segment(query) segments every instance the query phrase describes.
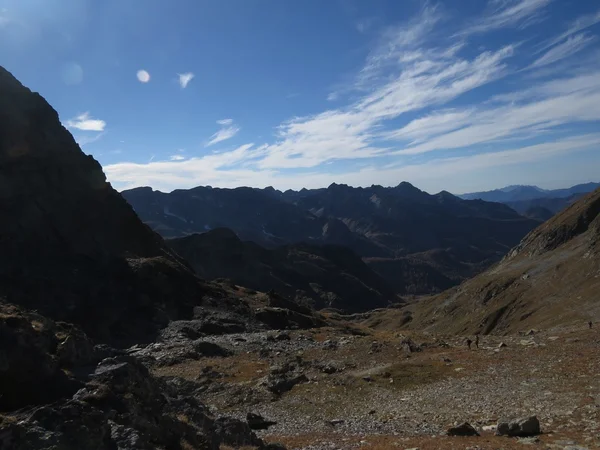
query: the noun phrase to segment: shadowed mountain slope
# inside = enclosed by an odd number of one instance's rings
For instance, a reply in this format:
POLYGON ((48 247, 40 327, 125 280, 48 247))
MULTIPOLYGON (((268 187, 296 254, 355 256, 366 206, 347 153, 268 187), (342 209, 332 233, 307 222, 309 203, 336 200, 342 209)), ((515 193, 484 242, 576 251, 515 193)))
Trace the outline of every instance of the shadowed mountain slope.
POLYGON ((113 341, 151 333, 170 319, 188 314, 211 289, 204 286, 180 258, 165 245, 162 238, 141 222, 128 204, 107 182, 100 166, 92 157, 83 154, 71 135, 61 124, 55 110, 39 95, 24 87, 4 69, 0 69, 0 211, 3 218, 0 227, 0 294, 9 302, 33 309, 54 319, 77 323, 91 335, 113 341))
POLYGON ((196 234, 166 241, 170 246, 190 263, 198 275, 207 279, 227 278, 239 285, 265 292, 272 290, 303 303, 308 303, 317 308, 331 307, 349 311, 362 311, 386 306, 398 300, 391 286, 375 273, 353 252, 349 248, 331 245, 318 246, 303 243, 268 249, 253 242, 243 242, 229 229, 220 228, 201 234, 196 234))
POLYGON ((269 248, 302 242, 321 245, 330 244, 347 246, 360 256, 401 294, 425 294, 441 291, 484 270, 499 259, 539 222, 521 216, 507 206, 478 200, 465 201, 447 192, 429 195, 406 182, 392 188, 377 186, 358 188, 334 184, 325 189, 280 192, 270 187, 264 190, 247 188, 223 189, 204 187, 163 193, 147 188, 133 189, 122 193, 145 222, 165 237, 178 237, 222 227, 231 228, 243 241, 252 241, 269 248))

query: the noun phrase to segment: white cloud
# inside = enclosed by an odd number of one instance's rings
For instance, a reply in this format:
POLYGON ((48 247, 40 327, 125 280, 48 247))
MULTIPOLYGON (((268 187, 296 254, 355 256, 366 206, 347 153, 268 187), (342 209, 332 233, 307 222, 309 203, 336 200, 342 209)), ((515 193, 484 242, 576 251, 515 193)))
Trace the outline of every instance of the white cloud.
POLYGON ((553 158, 594 149, 600 145, 600 133, 593 133, 582 136, 560 139, 552 142, 480 154, 449 158, 417 164, 390 167, 386 169, 370 166, 341 173, 321 172, 310 172, 292 173, 270 170, 258 171, 237 167, 227 169, 228 167, 252 157, 262 150, 253 148, 252 144, 239 147, 232 152, 179 161, 150 162, 146 164, 122 163, 107 165, 104 169, 110 181, 123 190, 139 186, 151 186, 164 192, 179 188, 189 188, 201 185, 217 185, 221 187, 235 187, 242 186, 265 187, 271 185, 280 189, 318 188, 328 186, 332 181, 357 186, 368 186, 375 184, 391 186, 397 185, 400 180, 407 180, 431 192, 446 189, 457 179, 456 175, 464 173, 477 173, 505 166, 522 166, 528 164, 539 163, 553 158))
POLYGON ((579 17, 569 24, 568 29, 560 35, 551 40, 546 44, 542 50, 546 49, 553 46, 574 34, 578 33, 600 22, 600 9, 596 12, 591 14, 585 15, 579 17))
POLYGON ((236 135, 240 130, 240 128, 234 125, 232 119, 223 119, 217 121, 217 124, 221 125, 223 128, 211 136, 205 146, 206 147, 213 145, 226 140, 230 139, 236 135))
POLYGON ((149 82, 151 77, 149 73, 145 70, 139 70, 136 75, 139 82, 140 81, 142 83, 147 83, 149 82))
POLYGON ((104 131, 106 125, 106 121, 91 118, 89 112, 87 112, 67 121, 66 124, 67 127, 77 129, 83 131, 97 131, 99 132, 104 131))
POLYGON ((479 108, 475 110, 454 111, 453 114, 458 115, 460 119, 456 124, 458 129, 448 128, 445 133, 439 135, 436 123, 431 116, 410 123, 405 127, 393 133, 396 138, 410 137, 418 132, 422 140, 394 153, 402 155, 412 155, 441 150, 465 148, 478 144, 497 142, 504 139, 541 134, 559 126, 572 123, 600 121, 600 72, 588 74, 546 83, 520 96, 528 100, 520 103, 512 102, 488 109, 479 108))
POLYGON ((358 86, 369 85, 382 74, 382 69, 390 66, 397 67, 399 61, 410 58, 411 54, 417 57, 422 57, 420 50, 426 40, 432 39, 436 26, 445 19, 439 5, 433 6, 426 3, 417 17, 404 24, 389 27, 383 32, 379 42, 370 53, 357 81, 358 86))
POLYGON ((542 19, 543 9, 550 4, 553 0, 493 0, 490 1, 487 13, 473 21, 472 25, 461 31, 458 35, 465 35, 479 33, 485 33, 499 29, 513 27, 519 27, 523 28, 542 19))
POLYGON ((184 156, 180 155, 172 155, 170 158, 171 161, 181 161, 187 159, 184 156))
POLYGON ((188 73, 178 74, 179 82, 180 85, 182 89, 185 89, 187 86, 195 76, 193 73, 189 72, 188 73))
POLYGON ((555 46, 548 51, 534 62, 530 67, 535 68, 551 64, 556 62, 564 58, 569 57, 580 51, 596 40, 596 36, 589 36, 584 33, 568 37, 565 41, 555 46))
POLYGON ((403 114, 447 102, 467 92, 502 76, 505 70, 505 60, 512 55, 513 49, 509 46, 494 52, 483 52, 471 60, 461 59, 443 52, 420 56, 403 65, 404 70, 394 79, 384 84, 346 109, 331 110, 314 116, 298 118, 281 125, 279 132, 279 141, 268 146, 268 155, 257 164, 260 169, 275 168, 314 167, 331 160, 341 159, 368 158, 386 153, 386 149, 372 145, 380 136, 379 129, 385 121, 397 118, 403 114))

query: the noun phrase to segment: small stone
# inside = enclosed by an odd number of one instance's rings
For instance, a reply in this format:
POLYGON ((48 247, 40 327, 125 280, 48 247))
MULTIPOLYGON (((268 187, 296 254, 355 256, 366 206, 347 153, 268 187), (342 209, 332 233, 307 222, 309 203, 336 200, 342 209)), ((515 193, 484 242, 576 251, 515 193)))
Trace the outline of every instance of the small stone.
POLYGON ((521 444, 528 445, 533 445, 539 443, 539 439, 538 438, 534 436, 535 437, 528 437, 518 438, 518 442, 521 444))
POLYGON ((344 423, 345 421, 342 419, 335 419, 328 421, 328 423, 333 426, 339 425, 344 423))

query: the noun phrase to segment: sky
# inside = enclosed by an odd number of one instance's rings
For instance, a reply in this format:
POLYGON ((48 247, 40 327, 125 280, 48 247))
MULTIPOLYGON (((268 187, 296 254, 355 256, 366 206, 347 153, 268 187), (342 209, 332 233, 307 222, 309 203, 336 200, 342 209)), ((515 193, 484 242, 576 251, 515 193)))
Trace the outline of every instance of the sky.
POLYGON ((405 180, 428 192, 448 191, 458 193, 486 190, 514 184, 534 184, 544 188, 557 188, 600 179, 600 4, 595 0, 149 0, 0 0, 0 63, 26 85, 48 99, 85 153, 93 155, 102 165, 109 181, 120 190, 146 185, 165 192, 202 185, 218 187, 253 186, 292 189, 325 187, 334 182, 358 186, 394 186, 405 180))

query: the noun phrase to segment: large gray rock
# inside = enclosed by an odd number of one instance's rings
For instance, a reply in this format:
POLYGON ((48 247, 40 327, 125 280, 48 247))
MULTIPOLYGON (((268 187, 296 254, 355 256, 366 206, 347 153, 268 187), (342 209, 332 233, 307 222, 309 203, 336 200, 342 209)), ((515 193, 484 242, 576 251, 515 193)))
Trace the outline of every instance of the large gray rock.
POLYGON ((524 437, 537 435, 541 433, 539 420, 535 415, 527 418, 523 418, 507 421, 502 421, 498 423, 496 435, 500 435, 524 437))
POLYGON ((218 450, 223 445, 238 447, 249 446, 260 449, 269 448, 251 430, 248 423, 225 417, 216 419, 211 416, 208 408, 174 384, 169 384, 152 376, 140 362, 129 356, 104 359, 91 377, 91 381, 74 395, 72 399, 16 413, 13 419, 5 423, 0 420, 0 448, 8 448, 16 450, 79 450, 83 449, 104 450, 172 448, 185 447, 212 450, 218 450))

